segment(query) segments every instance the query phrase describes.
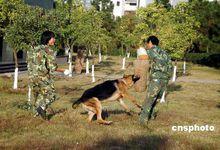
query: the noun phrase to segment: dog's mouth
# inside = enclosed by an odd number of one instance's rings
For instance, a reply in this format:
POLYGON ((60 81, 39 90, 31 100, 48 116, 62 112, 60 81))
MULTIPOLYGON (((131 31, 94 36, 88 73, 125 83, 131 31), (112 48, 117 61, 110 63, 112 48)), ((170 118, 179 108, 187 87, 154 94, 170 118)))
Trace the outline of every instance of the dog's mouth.
POLYGON ((132 79, 134 83, 140 79, 140 76, 138 75, 134 75, 133 74, 132 79))

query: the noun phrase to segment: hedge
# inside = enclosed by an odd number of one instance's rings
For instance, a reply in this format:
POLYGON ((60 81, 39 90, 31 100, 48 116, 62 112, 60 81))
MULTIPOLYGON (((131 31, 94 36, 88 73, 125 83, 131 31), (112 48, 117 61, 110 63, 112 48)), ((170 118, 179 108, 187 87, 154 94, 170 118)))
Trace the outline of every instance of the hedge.
POLYGON ((218 68, 220 68, 220 53, 215 54, 213 53, 187 53, 185 59, 186 57, 186 61, 188 61, 199 64, 208 66, 218 68))

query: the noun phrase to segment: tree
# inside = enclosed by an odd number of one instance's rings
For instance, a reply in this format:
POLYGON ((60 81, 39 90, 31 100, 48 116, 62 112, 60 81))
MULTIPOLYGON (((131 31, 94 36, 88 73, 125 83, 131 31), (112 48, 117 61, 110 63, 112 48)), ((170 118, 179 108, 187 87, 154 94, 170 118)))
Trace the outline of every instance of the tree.
POLYGON ((58 29, 60 33, 60 37, 62 40, 65 46, 65 48, 69 50, 69 66, 70 76, 72 76, 72 60, 73 48, 76 43, 76 28, 74 20, 75 15, 80 11, 83 10, 83 6, 82 6, 81 2, 70 0, 66 1, 66 4, 63 0, 60 0, 56 1, 56 7, 55 12, 54 12, 59 21, 60 25, 58 29))
POLYGON ((6 27, 10 24, 13 19, 15 15, 15 10, 19 9, 16 7, 22 4, 22 0, 7 0, 9 1, 0 0, 0 35, 3 36, 4 36, 6 27))
POLYGON ((170 9, 171 7, 170 0, 156 0, 154 1, 158 4, 160 4, 164 5, 165 8, 170 9))
POLYGON ((73 19, 75 23, 76 32, 75 33, 76 39, 76 43, 79 45, 83 45, 86 47, 87 51, 91 50, 92 54, 94 55, 99 46, 104 47, 108 43, 104 40, 109 40, 108 33, 105 28, 102 28, 103 22, 102 18, 101 13, 95 10, 95 9, 91 9, 87 11, 83 11, 76 13, 73 19))
MULTIPOLYGON (((13 12, 14 14, 10 22, 7 26, 5 30, 5 38, 7 42, 13 50, 16 71, 18 67, 17 52, 17 51, 22 50, 27 51, 38 44, 39 44, 40 35, 44 32, 42 31, 49 30, 56 31, 55 29, 57 28, 56 21, 54 16, 52 12, 41 9, 43 8, 29 6, 23 3, 20 3, 22 4, 16 6, 17 9, 13 12)), ((17 87, 15 82, 14 87, 15 90, 17 87)))
POLYGON ((201 23, 201 25, 198 29, 197 31, 202 34, 202 35, 201 39, 197 42, 195 43, 199 49, 198 48, 199 51, 216 52, 220 52, 220 28, 220 4, 216 1, 211 2, 207 1, 199 0, 193 0, 190 4, 192 12, 191 14, 201 23))
POLYGON ((124 49, 125 49, 127 53, 128 51, 131 47, 132 46, 137 45, 138 41, 138 37, 136 36, 134 32, 135 26, 137 23, 137 19, 135 15, 131 14, 130 15, 126 15, 119 19, 117 21, 115 32, 115 36, 117 37, 120 47, 121 45, 122 53, 120 54, 124 55, 124 49))
MULTIPOLYGON (((7 40, 8 44, 13 44, 9 46, 11 46, 13 50, 13 54, 15 63, 14 83, 13 88, 16 89, 17 89, 18 75, 18 64, 17 57, 18 45, 20 45, 16 42, 19 42, 21 38, 18 34, 18 41, 15 41, 12 34, 11 36, 10 33, 7 31, 11 30, 12 32, 16 32, 16 28, 9 27, 12 26, 14 21, 18 15, 18 11, 20 8, 24 8, 23 5, 22 1, 11 0, 7 1, 1 1, 0 9, 1 11, 1 19, 0 30, 0 34, 6 37, 6 42, 7 40)), ((24 45, 22 44, 21 44, 22 46, 24 45)))
POLYGON ((150 35, 154 35, 158 36, 161 42, 161 47, 168 51, 173 59, 181 59, 185 56, 184 55, 188 48, 190 48, 194 41, 195 41, 199 38, 199 34, 196 31, 200 24, 196 19, 195 17, 191 15, 191 11, 189 3, 181 3, 174 8, 167 10, 163 5, 154 3, 150 5, 146 8, 140 9, 137 14, 139 19, 141 20, 141 23, 136 26, 135 32, 140 35, 141 35, 141 38, 147 37, 150 35))
POLYGON ((113 31, 111 30, 114 29, 115 24, 113 16, 113 12, 114 6, 113 2, 110 0, 95 0, 91 2, 92 6, 94 6, 97 11, 100 11, 103 19, 103 27, 109 32, 113 31))
POLYGON ((58 2, 56 10, 56 13, 62 25, 61 25, 60 29, 59 29, 64 40, 65 45, 70 49, 72 54, 73 46, 85 46, 88 54, 88 51, 90 51, 94 54, 98 46, 99 45, 103 46, 106 42, 102 42, 107 38, 107 32, 103 27, 103 23, 102 14, 98 11, 94 9, 92 9, 86 10, 81 3, 62 3, 62 1, 58 2))

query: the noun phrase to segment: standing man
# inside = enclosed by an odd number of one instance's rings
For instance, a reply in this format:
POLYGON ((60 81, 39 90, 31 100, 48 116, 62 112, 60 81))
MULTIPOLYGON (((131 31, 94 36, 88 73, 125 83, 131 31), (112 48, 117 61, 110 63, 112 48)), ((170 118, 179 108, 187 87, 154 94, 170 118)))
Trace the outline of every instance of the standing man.
POLYGON ((154 108, 156 106, 158 98, 161 98, 163 93, 166 89, 169 80, 172 74, 172 62, 168 54, 158 46, 159 42, 158 38, 155 36, 151 36, 144 40, 144 43, 147 50, 147 54, 151 62, 150 74, 149 75, 149 80, 146 99, 143 105, 143 108, 140 115, 140 120, 141 124, 143 124, 151 119, 154 108))
POLYGON ((41 44, 30 51, 28 60, 29 80, 31 88, 33 91, 33 103, 34 111, 35 115, 40 115, 43 119, 47 120, 46 110, 51 103, 54 102, 57 98, 54 86, 54 75, 55 71, 58 71, 62 72, 65 70, 61 69, 57 70, 57 65, 55 62, 55 53, 51 48, 55 43, 55 36, 53 32, 49 31, 45 31, 41 36, 41 44))

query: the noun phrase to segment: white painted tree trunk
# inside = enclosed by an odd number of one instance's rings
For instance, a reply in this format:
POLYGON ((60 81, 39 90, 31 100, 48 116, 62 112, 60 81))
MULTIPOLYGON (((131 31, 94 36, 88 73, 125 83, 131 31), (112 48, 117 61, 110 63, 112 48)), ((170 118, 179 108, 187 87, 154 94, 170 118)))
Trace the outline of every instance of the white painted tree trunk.
POLYGON ((127 58, 130 58, 130 52, 127 53, 127 58))
POLYGON ((18 87, 18 68, 15 68, 14 76, 14 80, 13 89, 17 89, 18 87))
POLYGON ((176 80, 176 76, 177 66, 175 64, 173 71, 172 83, 173 82, 177 81, 176 80))
POLYGON ((86 62, 86 74, 89 74, 89 61, 87 57, 86 62))
POLYGON ((95 82, 95 76, 94 69, 94 65, 92 65, 92 82, 95 82))
POLYGON ((122 61, 122 68, 124 71, 125 67, 125 64, 126 58, 124 57, 122 61))
POLYGON ((99 54, 99 64, 102 60, 102 56, 100 51, 99 54))
POLYGON ((28 102, 32 101, 31 100, 31 89, 29 84, 28 86, 28 102))
POLYGON ((184 61, 183 66, 183 74, 187 73, 186 72, 186 61, 184 61))
POLYGON ((69 65, 69 77, 72 77, 72 62, 70 62, 69 65))
POLYGON ((99 43, 98 53, 99 61, 98 60, 99 64, 102 60, 101 49, 101 45, 99 43))
POLYGON ((89 51, 89 56, 92 56, 90 49, 89 51))
POLYGON ((65 55, 68 55, 69 53, 69 48, 65 48, 65 55))
POLYGON ((160 100, 160 103, 164 103, 165 102, 165 98, 166 92, 164 91, 162 96, 160 100))
POLYGON ((69 77, 72 77, 72 59, 71 52, 69 52, 69 63, 68 61, 69 65, 69 77))

